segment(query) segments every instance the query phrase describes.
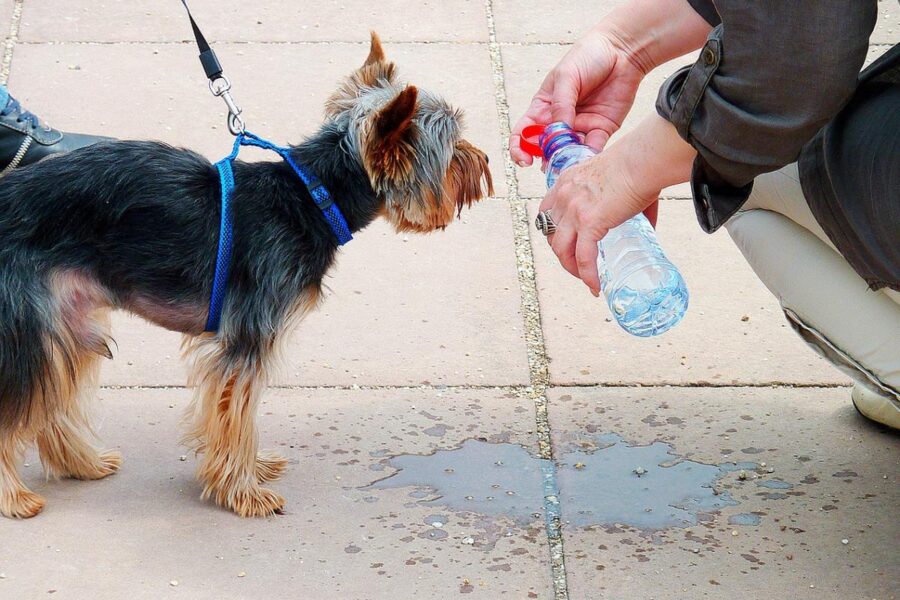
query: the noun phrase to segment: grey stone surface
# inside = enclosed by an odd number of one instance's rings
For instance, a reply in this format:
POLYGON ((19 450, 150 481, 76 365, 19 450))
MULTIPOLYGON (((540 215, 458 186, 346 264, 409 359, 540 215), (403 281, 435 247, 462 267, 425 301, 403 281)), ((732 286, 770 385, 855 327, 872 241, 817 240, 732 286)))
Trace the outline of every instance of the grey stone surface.
MULTIPOLYGON (((760 389, 560 388, 551 393, 551 421, 556 455, 571 451, 598 452, 599 435, 615 433, 637 447, 661 441, 672 447, 671 461, 688 460, 715 465, 748 461, 756 464, 741 481, 739 471, 725 472, 714 488, 738 503, 702 516, 696 525, 648 531, 613 522, 585 526, 564 525, 570 598, 806 598, 841 600, 847 598, 894 598, 900 588, 900 564, 894 543, 900 533, 897 520, 890 517, 900 498, 897 464, 900 438, 868 424, 853 411, 846 389, 760 389), (759 526, 732 525, 728 520, 745 513, 760 518, 759 526)), ((669 469, 649 463, 640 482, 649 487, 669 469)), ((590 465, 573 473, 568 481, 591 477, 590 465)), ((569 490, 563 485, 560 490, 564 505, 569 490)), ((642 514, 641 504, 631 509, 642 514)))
POLYGON ((871 37, 870 42, 874 44, 895 44, 900 43, 900 4, 895 0, 878 0, 879 12, 877 23, 871 37))
MULTIPOLYGON (((416 11, 409 10, 409 4, 400 0, 387 0, 376 4, 362 0, 326 0, 318 2, 242 2, 238 0, 194 0, 188 4, 209 41, 283 42, 366 41, 370 30, 377 30, 386 40, 405 41, 453 41, 464 42, 487 41, 484 4, 475 0, 431 0, 416 4, 416 11)), ((193 41, 190 25, 180 2, 156 2, 152 0, 108 1, 100 4, 72 2, 64 0, 28 0, 23 14, 22 39, 29 42, 89 41, 96 42, 193 41)))
POLYGON ((368 485, 393 473, 386 458, 399 454, 425 455, 439 449, 452 449, 469 437, 479 436, 535 448, 531 404, 491 390, 280 391, 267 394, 258 419, 263 447, 277 450, 291 462, 283 480, 267 484, 287 498, 286 514, 266 519, 245 520, 199 499, 200 489, 193 476, 196 458, 178 444, 178 422, 189 396, 185 390, 105 390, 101 395, 99 434, 106 445, 120 449, 126 459, 120 472, 100 482, 44 481, 36 457, 30 455, 24 472, 29 485, 49 500, 44 512, 28 522, 0 519, 0 599, 25 600, 50 597, 68 600, 101 600, 179 598, 195 600, 277 598, 328 598, 455 597, 470 590, 474 597, 550 598, 549 560, 540 517, 520 526, 503 517, 486 518, 432 504, 433 495, 420 488, 365 489, 368 485))

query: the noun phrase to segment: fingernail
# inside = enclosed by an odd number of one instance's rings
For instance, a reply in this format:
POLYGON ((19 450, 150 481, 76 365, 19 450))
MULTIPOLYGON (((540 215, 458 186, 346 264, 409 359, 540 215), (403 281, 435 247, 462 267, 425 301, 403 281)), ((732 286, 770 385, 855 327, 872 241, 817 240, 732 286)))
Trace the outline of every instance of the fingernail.
POLYGON ((520 160, 516 163, 519 167, 523 168, 527 166, 527 164, 524 160, 520 160))

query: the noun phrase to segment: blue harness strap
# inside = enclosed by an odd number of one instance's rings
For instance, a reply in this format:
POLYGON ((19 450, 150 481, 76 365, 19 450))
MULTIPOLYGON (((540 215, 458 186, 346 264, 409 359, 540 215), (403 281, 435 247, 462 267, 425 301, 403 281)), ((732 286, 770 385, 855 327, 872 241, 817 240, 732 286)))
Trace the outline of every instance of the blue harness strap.
POLYGON ((222 311, 226 297, 232 257, 233 239, 233 213, 231 205, 231 197, 235 186, 232 165, 238 154, 241 146, 255 146, 276 152, 284 159, 307 188, 316 205, 321 211, 326 221, 337 239, 338 245, 344 245, 353 238, 346 220, 327 189, 315 175, 295 162, 291 156, 289 148, 278 146, 249 132, 243 132, 236 137, 231 154, 215 164, 219 175, 221 191, 221 207, 220 230, 214 279, 210 301, 206 328, 206 332, 217 332, 219 327, 222 311))

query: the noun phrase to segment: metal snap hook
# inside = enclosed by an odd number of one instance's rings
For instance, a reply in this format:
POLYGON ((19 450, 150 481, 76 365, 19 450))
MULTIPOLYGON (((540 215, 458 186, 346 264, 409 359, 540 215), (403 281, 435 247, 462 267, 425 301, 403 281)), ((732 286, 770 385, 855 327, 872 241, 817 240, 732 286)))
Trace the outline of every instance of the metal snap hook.
POLYGON ((239 114, 229 113, 228 124, 229 131, 236 136, 245 133, 245 122, 239 114))
POLYGON ((213 80, 209 80, 208 85, 211 93, 216 97, 220 97, 231 89, 231 82, 224 74, 213 80))

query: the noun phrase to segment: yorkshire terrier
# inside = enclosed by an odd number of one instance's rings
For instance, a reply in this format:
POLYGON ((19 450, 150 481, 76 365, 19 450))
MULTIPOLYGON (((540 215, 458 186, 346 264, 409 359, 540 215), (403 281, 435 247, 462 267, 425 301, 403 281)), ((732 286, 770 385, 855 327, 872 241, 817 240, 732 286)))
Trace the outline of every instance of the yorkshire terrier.
MULTIPOLYGON (((46 501, 24 485, 15 466, 26 446, 36 443, 47 476, 94 480, 115 473, 123 459, 117 451, 95 449, 84 403, 95 391, 100 357, 110 357, 109 311, 122 308, 162 327, 184 333, 183 352, 191 364, 190 385, 196 388, 186 439, 198 454, 202 496, 245 517, 280 513, 286 500, 260 483, 279 478, 287 466, 286 459, 272 452, 259 452, 255 412, 275 361, 280 340, 320 299, 322 280, 334 260, 338 244, 323 215, 290 167, 283 162, 235 163, 233 197, 234 243, 227 295, 217 333, 205 332, 219 240, 220 186, 217 170, 199 154, 152 141, 108 141, 50 158, 7 175, 0 183, 0 513, 8 517, 29 518, 40 512, 46 501)), ((397 81, 395 65, 387 60, 375 33, 364 65, 349 76, 326 103, 326 122, 316 134, 291 150, 291 157, 315 173, 331 194, 353 233, 382 216, 399 232, 429 232, 446 227, 463 208, 493 192, 486 154, 461 138, 461 114, 438 97, 397 81)))

